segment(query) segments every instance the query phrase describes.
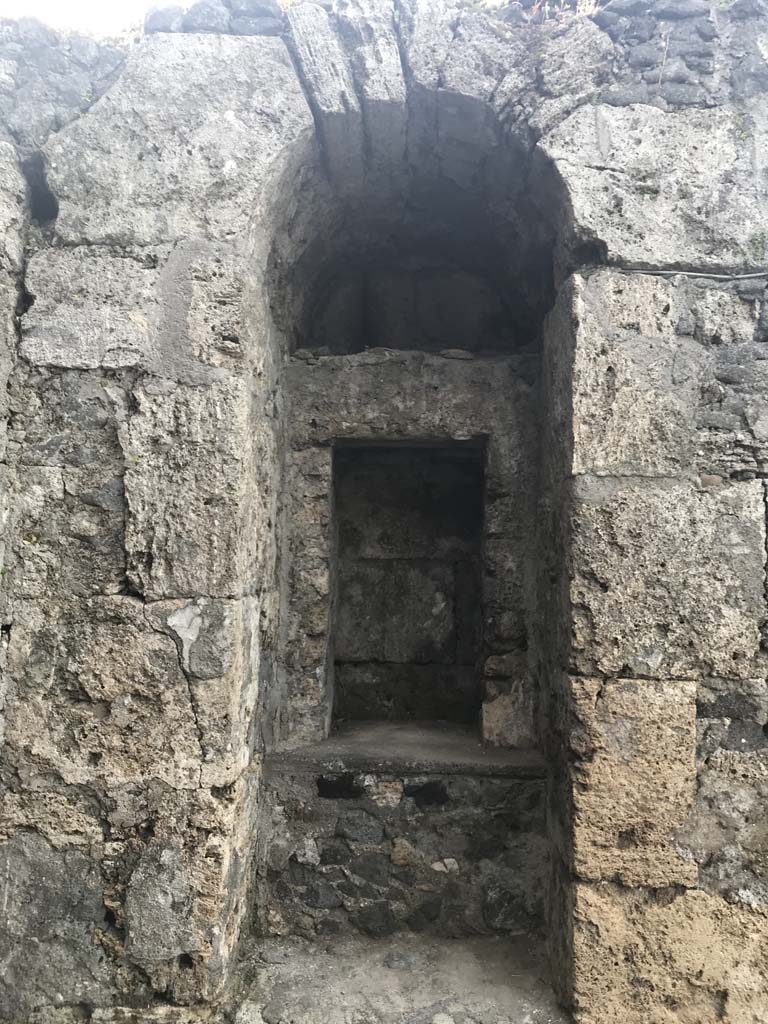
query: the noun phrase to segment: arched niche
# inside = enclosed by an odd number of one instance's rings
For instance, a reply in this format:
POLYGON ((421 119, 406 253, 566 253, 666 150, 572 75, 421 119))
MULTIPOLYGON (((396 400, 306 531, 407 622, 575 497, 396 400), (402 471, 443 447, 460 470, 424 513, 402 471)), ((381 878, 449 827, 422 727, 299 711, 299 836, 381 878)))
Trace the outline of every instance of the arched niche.
MULTIPOLYGON (((537 697, 531 669, 535 597, 542 329, 559 281, 579 254, 568 240, 569 206, 558 175, 519 126, 509 131, 487 104, 471 96, 421 91, 408 108, 382 102, 367 110, 361 126, 359 112, 336 115, 332 134, 321 120, 314 140, 296 147, 276 194, 264 290, 271 327, 288 361, 285 383, 285 478, 281 556, 281 631, 276 676, 264 700, 264 729, 277 744, 296 746, 327 737, 338 701, 338 623, 358 613, 345 606, 343 537, 339 531, 339 464, 350 465, 346 447, 388 448, 390 464, 396 448, 444 451, 452 446, 473 445, 481 463, 476 574, 483 621, 473 646, 462 640, 458 623, 442 624, 445 645, 465 648, 456 658, 473 678, 474 695, 467 699, 487 738, 502 745, 531 746, 537 742, 537 697)), ((420 667, 436 645, 414 639, 410 649, 387 653, 397 642, 380 636, 371 644, 344 643, 352 661, 408 666, 415 687, 431 685, 420 667)), ((420 580, 421 601, 462 601, 457 582, 445 587, 420 580)), ((439 553, 417 544, 411 551, 392 548, 392 559, 440 561, 439 553)), ((384 717, 424 714, 422 703, 404 708, 390 698, 384 717)), ((373 591, 390 588, 398 602, 400 585, 371 575, 373 591)), ((388 687, 377 668, 359 686, 388 687)), ((402 532, 406 508, 389 524, 391 532, 402 532)), ((370 538, 362 544, 369 554, 378 543, 370 538)), ((361 629, 379 628, 370 620, 361 629)))
MULTIPOLYGON (((334 356, 378 347, 433 352, 454 347, 479 354, 535 352, 538 346, 544 317, 553 304, 557 261, 555 247, 567 204, 556 174, 519 131, 509 133, 488 106, 471 97, 434 94, 409 109, 404 138, 398 140, 399 163, 382 167, 363 145, 362 170, 355 158, 330 165, 321 143, 314 151, 314 167, 304 166, 290 187, 293 194, 288 215, 275 234, 270 263, 270 300, 275 319, 284 332, 291 352, 304 349, 334 356)), ((382 104, 368 116, 385 122, 392 114, 382 104)), ((349 113, 347 131, 354 137, 356 119, 349 113)), ((336 134, 344 134, 343 123, 335 122, 336 134)))
MULTIPOLYGON (((546 510, 552 504, 542 442, 546 426, 543 336, 562 279, 590 253, 572 242, 567 196, 555 168, 542 157, 525 131, 507 129, 488 105, 473 97, 421 90, 407 110, 384 103, 367 110, 363 137, 380 145, 355 149, 360 125, 355 113, 340 115, 305 148, 299 148, 278 189, 263 297, 273 339, 282 352, 282 497, 279 531, 280 623, 274 675, 263 689, 259 720, 267 747, 264 805, 284 809, 294 772, 317 779, 329 761, 352 777, 361 757, 407 775, 405 740, 439 771, 445 737, 472 772, 479 738, 510 776, 530 782, 535 823, 519 849, 519 908, 500 927, 540 930, 557 915, 558 894, 548 883, 552 845, 545 814, 551 769, 547 672, 555 671, 546 590, 565 549, 549 551, 546 510), (381 160, 381 138, 389 137, 397 160, 381 160)), ((273 919, 290 929, 303 898, 275 884, 280 874, 261 863, 257 917, 267 932, 273 919)), ((355 790, 324 776, 301 797, 302 802, 353 798, 355 790)), ((291 812, 279 811, 277 831, 264 845, 292 843, 291 812)), ((356 927, 331 909, 334 928, 356 927)))

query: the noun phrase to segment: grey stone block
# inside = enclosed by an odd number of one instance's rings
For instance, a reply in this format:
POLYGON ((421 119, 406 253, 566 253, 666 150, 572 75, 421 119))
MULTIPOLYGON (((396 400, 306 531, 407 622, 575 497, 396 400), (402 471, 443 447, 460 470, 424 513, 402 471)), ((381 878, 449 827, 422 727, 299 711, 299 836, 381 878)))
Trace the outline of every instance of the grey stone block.
POLYGON ((183 32, 226 33, 229 31, 230 12, 221 0, 199 0, 188 9, 183 19, 183 32))

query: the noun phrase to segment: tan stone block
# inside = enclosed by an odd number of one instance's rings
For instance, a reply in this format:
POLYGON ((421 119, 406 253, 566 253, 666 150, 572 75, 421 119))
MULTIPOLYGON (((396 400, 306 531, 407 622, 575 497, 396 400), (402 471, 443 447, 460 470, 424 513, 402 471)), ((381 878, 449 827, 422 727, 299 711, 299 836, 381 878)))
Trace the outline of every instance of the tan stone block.
POLYGON ((613 675, 628 674, 657 678, 694 678, 700 676, 743 678, 759 675, 760 630, 765 618, 763 598, 763 568, 765 560, 765 508, 762 482, 744 482, 713 490, 678 481, 619 480, 599 477, 580 477, 573 485, 570 600, 572 619, 572 662, 581 675, 613 675))
POLYGON ((768 1020, 768 915, 765 910, 733 905, 700 890, 630 890, 604 883, 576 886, 574 934, 575 1015, 578 1024, 763 1024, 768 1020))
POLYGON ((94 813, 92 803, 82 791, 71 790, 67 793, 52 791, 39 784, 30 789, 18 792, 8 791, 3 794, 0 818, 0 838, 11 838, 16 831, 34 832, 44 837, 54 849, 84 847, 92 852, 103 840, 102 824, 94 813))
POLYGON ((696 787, 695 748, 696 685, 690 681, 606 680, 575 678, 571 680, 572 717, 571 744, 577 759, 572 769, 573 791, 573 866, 578 878, 598 880, 614 879, 630 885, 696 884, 698 866, 676 849, 674 835, 690 811, 696 787))

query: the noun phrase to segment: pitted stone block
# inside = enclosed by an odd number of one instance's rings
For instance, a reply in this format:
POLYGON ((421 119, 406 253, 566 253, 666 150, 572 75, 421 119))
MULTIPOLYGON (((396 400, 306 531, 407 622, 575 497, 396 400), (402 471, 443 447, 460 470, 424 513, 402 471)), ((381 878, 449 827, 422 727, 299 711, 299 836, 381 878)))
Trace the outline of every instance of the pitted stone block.
POLYGON ((760 636, 765 617, 763 592, 765 536, 765 506, 761 481, 707 489, 676 481, 581 477, 572 484, 572 539, 570 597, 572 609, 572 661, 582 673, 629 674, 654 678, 696 678, 700 675, 752 677, 760 660, 760 636))
POLYGON ((693 804, 695 789, 695 683, 682 680, 658 681, 642 679, 606 680, 571 678, 571 720, 568 727, 569 743, 575 759, 572 770, 573 792, 573 869, 584 880, 617 880, 629 886, 694 885, 699 877, 696 864, 682 853, 675 842, 675 833, 684 823, 693 804))
POLYGON ((575 229, 604 246, 608 260, 630 266, 744 271, 765 269, 768 259, 768 192, 762 163, 751 154, 764 151, 768 123, 763 108, 753 104, 743 111, 720 109, 666 112, 645 103, 618 108, 601 104, 583 106, 538 143, 545 155, 556 163, 572 201, 575 229), (756 150, 742 146, 742 136, 755 139, 756 150))

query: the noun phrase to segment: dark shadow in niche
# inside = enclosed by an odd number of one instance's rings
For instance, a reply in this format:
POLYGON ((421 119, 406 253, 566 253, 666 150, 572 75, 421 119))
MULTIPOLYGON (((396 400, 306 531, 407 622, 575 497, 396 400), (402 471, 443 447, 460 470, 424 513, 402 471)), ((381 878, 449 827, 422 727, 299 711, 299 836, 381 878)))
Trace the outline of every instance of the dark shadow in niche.
POLYGON ((318 796, 324 799, 358 799, 364 794, 363 786, 357 780, 353 773, 348 772, 335 775, 319 775, 316 780, 318 796))
POLYGON ((28 186, 28 197, 31 221, 41 227, 48 227, 56 221, 59 213, 59 206, 58 201, 48 185, 44 155, 38 151, 33 153, 22 162, 22 170, 28 186))
POLYGON ((470 723, 478 720, 481 697, 479 670, 482 630, 482 563, 484 447, 474 441, 430 445, 343 445, 334 452, 334 503, 337 527, 336 606, 332 635, 335 684, 334 717, 338 720, 436 720, 470 723))
MULTIPOLYGON (((572 237, 569 203, 557 171, 524 134, 507 132, 492 112, 480 102, 465 96, 424 94, 409 112, 408 137, 419 144, 405 146, 388 167, 369 160, 361 174, 353 158, 327 172, 318 160, 316 166, 304 165, 290 193, 302 196, 301 205, 292 207, 274 237, 270 263, 270 298, 275 321, 283 330, 292 350, 309 349, 333 356, 378 348, 430 351, 457 349, 483 354, 538 351, 544 317, 552 306, 558 281, 575 266, 601 256, 596 248, 576 254, 584 239, 572 237)), ((383 104, 375 114, 385 122, 394 109, 383 104)), ((348 127, 350 148, 355 138, 355 120, 350 114, 348 127)), ((341 121, 333 126, 338 138, 344 134, 341 121)))

